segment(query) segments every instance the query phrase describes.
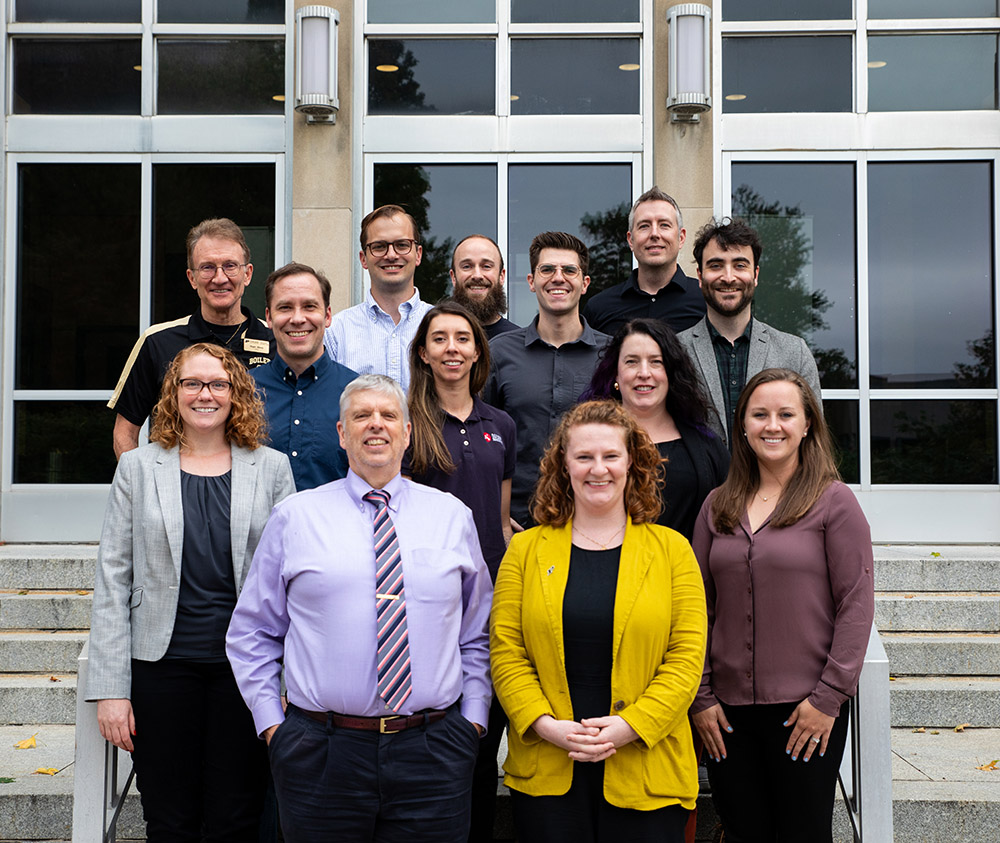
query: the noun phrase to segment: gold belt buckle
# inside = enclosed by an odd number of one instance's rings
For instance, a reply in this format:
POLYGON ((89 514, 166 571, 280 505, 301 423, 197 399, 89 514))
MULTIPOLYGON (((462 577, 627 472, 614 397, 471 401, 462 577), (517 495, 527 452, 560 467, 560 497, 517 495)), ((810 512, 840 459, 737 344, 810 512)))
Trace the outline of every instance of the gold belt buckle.
POLYGON ((385 728, 388 722, 400 719, 400 715, 396 715, 389 717, 380 717, 379 730, 380 734, 393 734, 401 730, 393 730, 389 731, 385 728))

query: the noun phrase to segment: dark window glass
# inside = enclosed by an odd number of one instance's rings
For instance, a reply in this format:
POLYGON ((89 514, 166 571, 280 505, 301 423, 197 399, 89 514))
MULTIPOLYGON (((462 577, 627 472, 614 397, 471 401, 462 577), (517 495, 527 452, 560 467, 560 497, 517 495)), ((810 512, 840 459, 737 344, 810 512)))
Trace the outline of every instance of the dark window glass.
POLYGON ((892 400, 871 402, 872 482, 878 484, 997 484, 997 430, 996 401, 953 400, 925 400, 913 401, 892 400))
POLYGON ((852 44, 850 36, 791 36, 787 37, 728 37, 723 39, 723 111, 729 113, 802 112, 848 112, 852 110, 852 44))
POLYGON ((733 21, 778 20, 844 20, 853 18, 852 4, 851 0, 788 0, 722 0, 722 16, 724 20, 733 21))
POLYGON ((877 19, 938 18, 989 17, 1000 15, 997 0, 948 0, 946 5, 939 0, 868 0, 868 18, 877 19))
POLYGON ((638 114, 640 96, 639 39, 528 39, 518 38, 511 41, 511 115, 548 114, 638 114))
POLYGON ((115 456, 110 446, 115 417, 102 403, 77 401, 47 401, 43 402, 16 402, 14 406, 14 448, 13 483, 50 484, 107 484, 112 481, 116 466, 115 456))
POLYGON ((285 22, 285 3, 281 0, 212 0, 208 2, 201 0, 157 0, 158 9, 157 16, 158 21, 174 23, 271 24, 281 24, 285 22))
POLYGON ((368 0, 368 23, 481 23, 494 22, 496 18, 496 0, 368 0))
POLYGON ((141 18, 141 0, 89 0, 85 2, 78 0, 15 0, 15 19, 19 22, 139 22, 141 18))
POLYGON ((119 164, 22 164, 19 168, 19 204, 17 244, 16 343, 15 385, 20 389, 112 389, 138 335, 139 317, 140 226, 140 166, 119 164))
POLYGON ((157 108, 158 114, 284 114, 284 39, 180 40, 158 40, 158 87, 157 108))
POLYGON ((859 454, 860 450, 859 427, 859 406, 857 400, 834 400, 828 399, 823 402, 824 415, 834 440, 838 464, 843 480, 848 483, 860 483, 860 471, 859 454))
POLYGON ((997 108, 997 56, 998 36, 993 34, 869 36, 869 111, 974 110, 992 110, 997 108))
POLYGON ((261 319, 264 314, 264 282, 274 267, 275 243, 275 174, 273 164, 161 164, 153 167, 154 208, 153 231, 153 323, 172 320, 193 312, 198 306, 198 299, 186 276, 186 236, 191 227, 206 218, 229 217, 240 226, 248 243, 254 268, 252 281, 242 300, 261 319))
POLYGON ((369 114, 495 114, 495 39, 369 39, 369 87, 368 108, 369 114))
POLYGON ((991 163, 979 161, 873 163, 869 167, 869 259, 870 367, 872 388, 991 388, 996 386, 993 313, 993 179, 991 163))
POLYGON ((412 214, 420 229, 423 249, 422 260, 416 271, 415 282, 424 301, 433 302, 450 293, 451 256, 457 243, 469 234, 478 233, 497 239, 497 169, 495 164, 426 165, 416 164, 377 164, 374 168, 374 207, 389 203, 402 205, 412 214))
POLYGON ((560 23, 583 22, 634 22, 639 20, 639 0, 511 0, 511 20, 515 23, 560 23))
POLYGON ((139 39, 53 39, 13 38, 13 59, 12 112, 19 114, 139 114, 141 106, 141 43, 139 39))
POLYGON ((543 231, 564 231, 579 237, 590 249, 590 295, 625 280, 631 272, 632 256, 625 239, 632 193, 632 173, 630 164, 526 164, 510 165, 508 173, 509 254, 508 291, 511 319, 522 326, 528 324, 537 312, 536 299, 525 280, 530 272, 529 247, 534 236, 543 231))
POLYGON ((755 316, 778 329, 804 337, 814 352, 824 388, 857 388, 855 165, 847 162, 827 163, 737 163, 732 166, 733 215, 746 217, 760 235, 763 247, 759 280, 753 303, 755 316))

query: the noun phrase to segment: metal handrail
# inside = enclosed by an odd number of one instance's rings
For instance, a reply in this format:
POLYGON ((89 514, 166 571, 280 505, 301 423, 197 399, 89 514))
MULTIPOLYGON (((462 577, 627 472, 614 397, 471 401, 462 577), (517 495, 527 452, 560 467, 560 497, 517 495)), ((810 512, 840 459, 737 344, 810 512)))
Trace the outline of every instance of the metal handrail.
POLYGON ((117 839, 117 822, 134 776, 130 754, 120 750, 101 736, 97 718, 97 704, 84 701, 89 659, 89 637, 78 658, 76 709, 72 843, 114 843, 117 839))
POLYGON ((859 682, 857 695, 850 702, 850 733, 838 776, 852 826, 855 843, 887 843, 893 839, 893 819, 889 679, 888 658, 877 629, 873 625, 859 682))

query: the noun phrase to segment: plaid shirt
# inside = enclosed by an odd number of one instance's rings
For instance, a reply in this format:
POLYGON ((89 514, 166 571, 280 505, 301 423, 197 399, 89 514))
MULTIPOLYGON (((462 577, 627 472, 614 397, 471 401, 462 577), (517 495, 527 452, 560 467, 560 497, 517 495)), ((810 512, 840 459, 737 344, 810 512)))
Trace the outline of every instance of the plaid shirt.
POLYGON ((752 319, 750 320, 743 334, 732 343, 720 334, 709 321, 707 323, 712 342, 723 390, 725 405, 724 421, 731 444, 734 415, 739 396, 747 380, 747 376, 752 319))

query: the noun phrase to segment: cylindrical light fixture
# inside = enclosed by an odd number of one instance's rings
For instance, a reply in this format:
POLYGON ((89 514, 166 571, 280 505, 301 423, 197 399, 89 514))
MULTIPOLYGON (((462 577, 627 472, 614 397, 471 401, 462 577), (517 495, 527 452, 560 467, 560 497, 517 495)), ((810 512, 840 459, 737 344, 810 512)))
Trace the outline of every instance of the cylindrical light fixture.
POLYGON ((710 82, 710 30, 711 10, 709 6, 698 3, 686 3, 673 6, 666 12, 669 28, 668 41, 669 63, 668 95, 666 106, 671 115, 671 122, 698 122, 700 113, 711 109, 710 82))
POLYGON ((296 43, 297 47, 295 109, 305 114, 307 123, 335 124, 339 101, 337 90, 337 51, 339 27, 339 14, 337 10, 322 5, 310 5, 299 8, 296 12, 296 43))

